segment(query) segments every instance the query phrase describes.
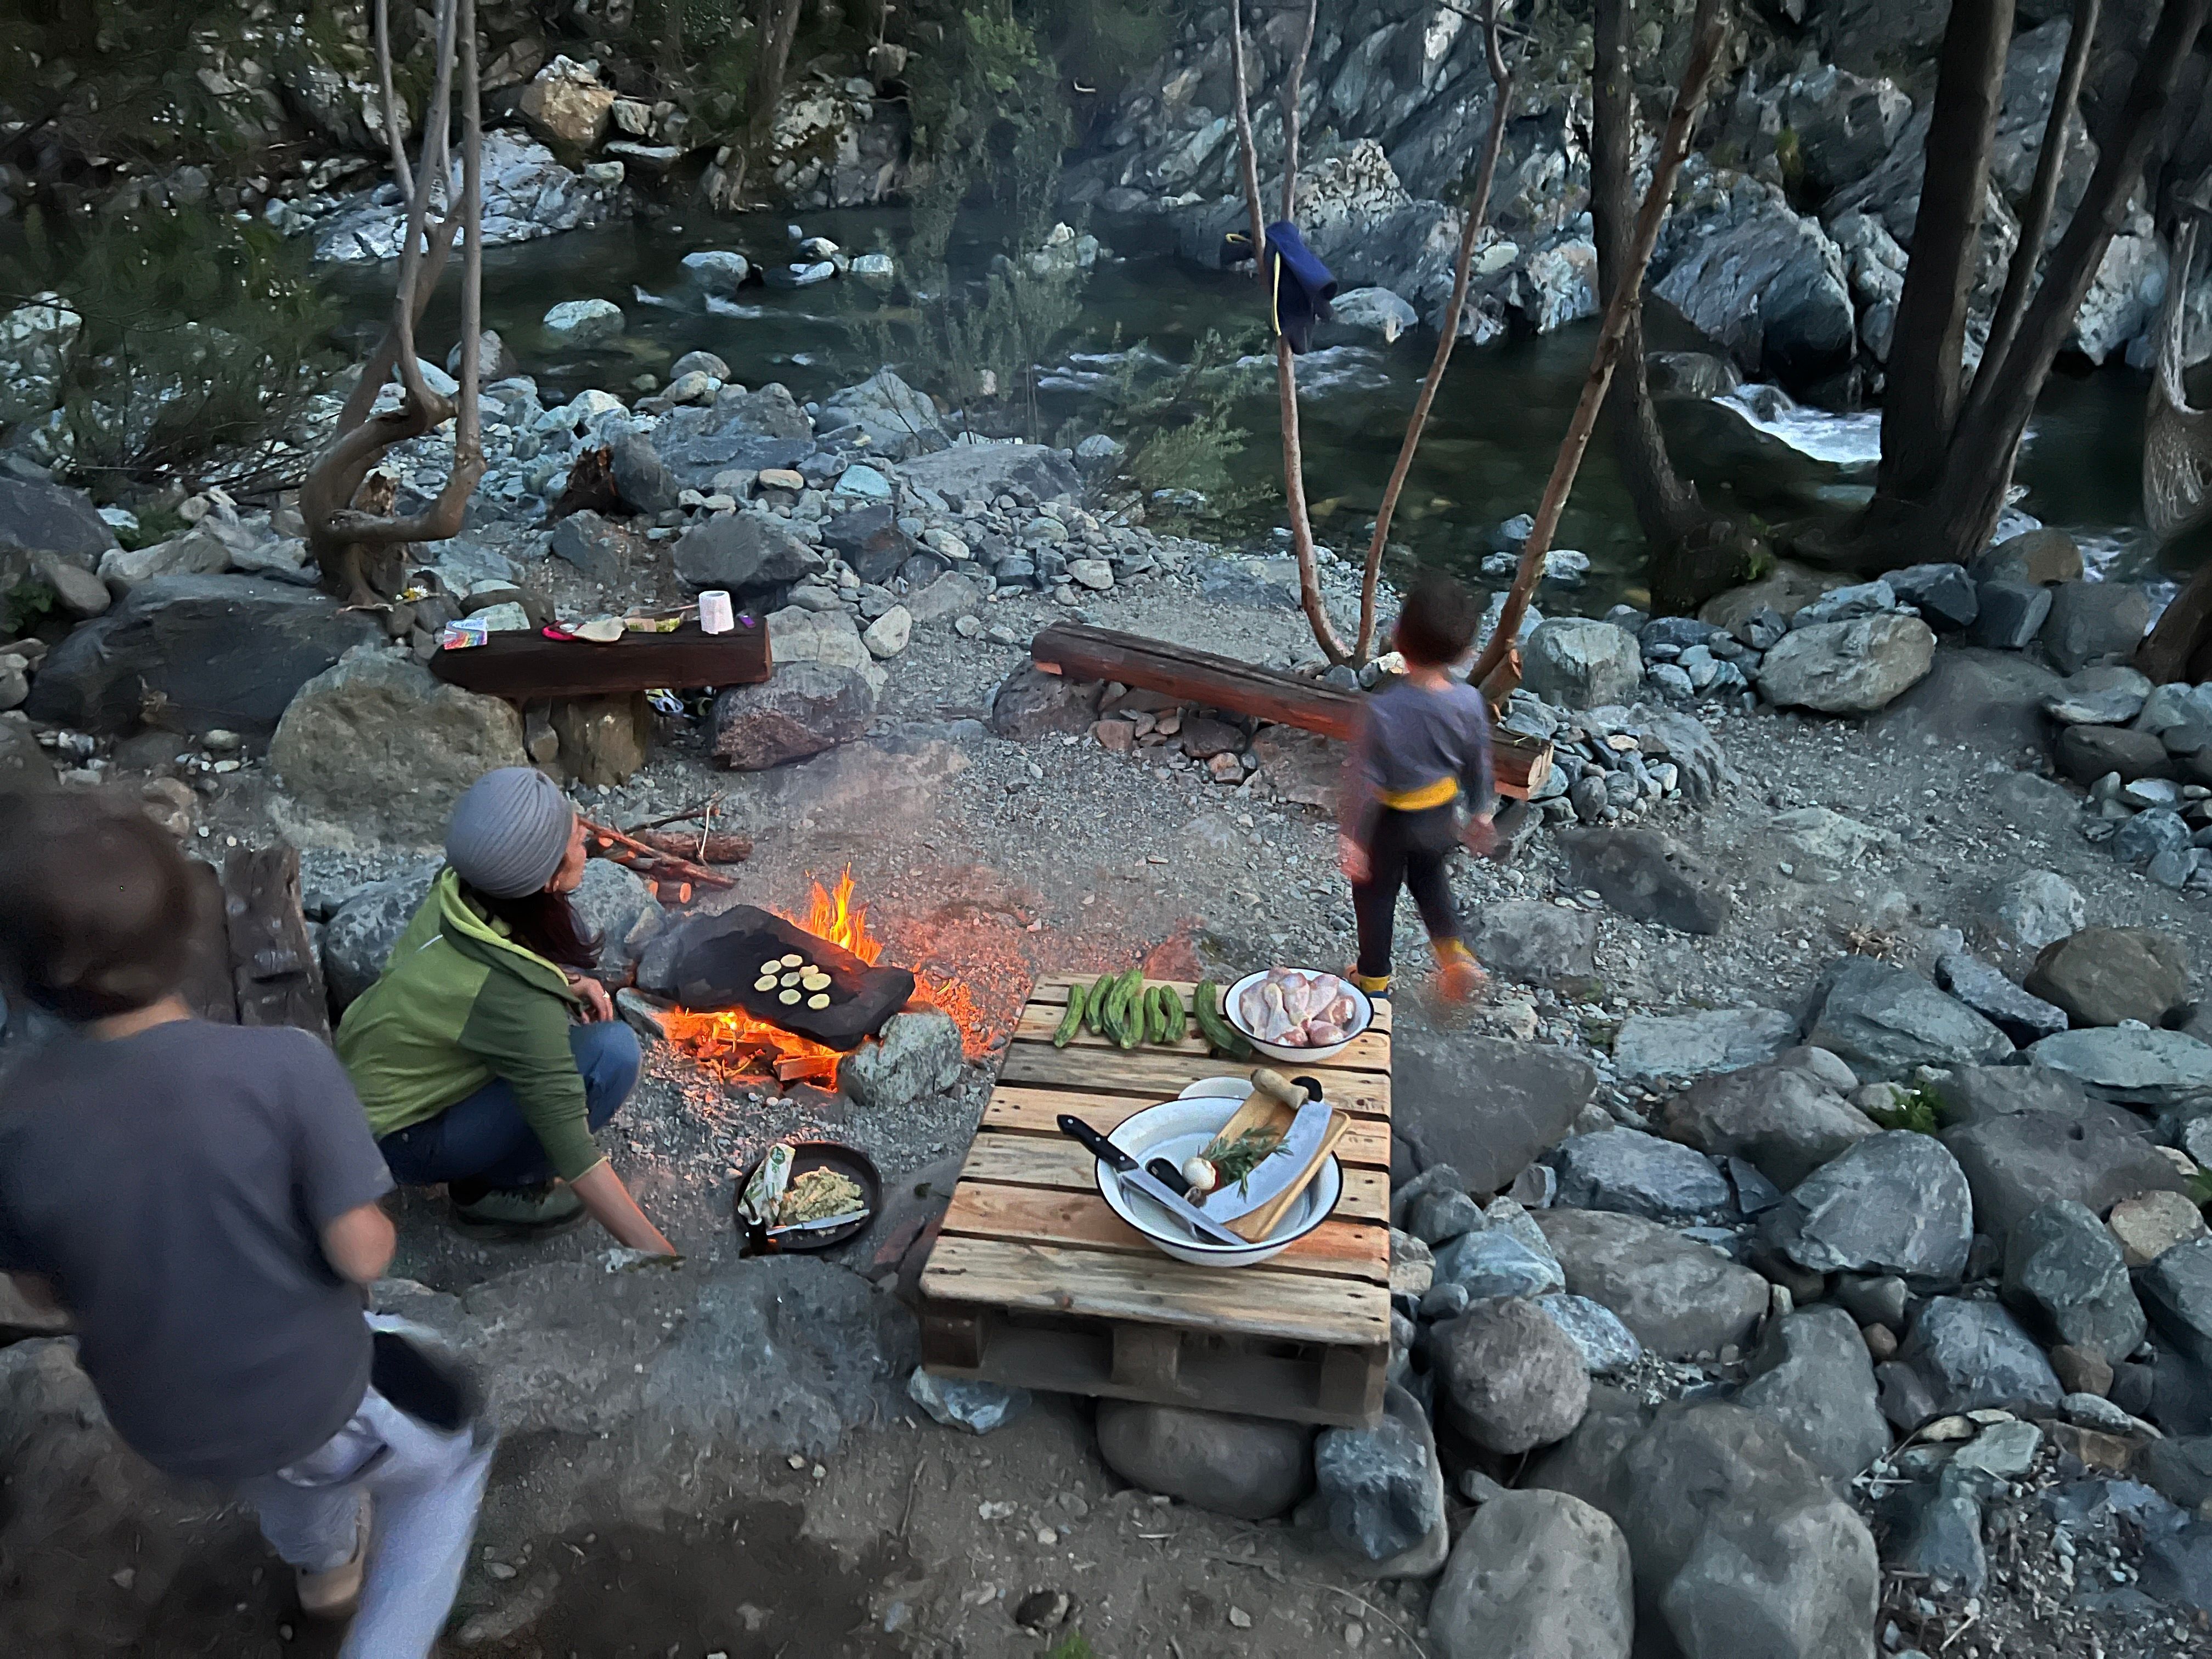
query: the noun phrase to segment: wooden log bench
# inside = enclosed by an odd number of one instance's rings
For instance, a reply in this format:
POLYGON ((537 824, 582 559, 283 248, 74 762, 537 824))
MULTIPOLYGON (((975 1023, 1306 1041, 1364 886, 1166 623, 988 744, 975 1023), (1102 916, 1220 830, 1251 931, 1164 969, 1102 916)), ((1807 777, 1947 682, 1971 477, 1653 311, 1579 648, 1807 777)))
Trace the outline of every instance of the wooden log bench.
POLYGON ((1214 1057, 1196 1037, 1127 1051, 1084 1032, 1063 1050, 1049 1042, 1066 1006, 1068 979, 1038 983, 1010 1040, 1000 1073, 921 1277, 923 1364, 939 1376, 1321 1424, 1370 1425, 1380 1417, 1389 1349, 1390 1011, 1378 1002, 1376 1025, 1325 1065, 1302 1066, 1354 1121, 1338 1152, 1346 1181, 1333 1218, 1273 1261, 1242 1269, 1200 1267, 1169 1258, 1116 1217, 1097 1191, 1091 1158, 1056 1128, 1057 1115, 1073 1111, 1103 1133, 1200 1078, 1244 1074, 1249 1067, 1214 1057))
POLYGON ((773 672, 773 659, 766 621, 757 618, 726 635, 707 635, 690 619, 669 634, 632 633, 611 645, 548 639, 535 631, 495 632, 483 646, 438 652, 429 665, 434 678, 470 691, 521 702, 542 698, 592 698, 666 688, 724 687, 765 682, 773 672))
MULTIPOLYGON (((1196 705, 1245 715, 1348 741, 1357 733, 1362 695, 1280 671, 1266 669, 1216 654, 1094 626, 1054 623, 1034 636, 1031 659, 1039 669, 1073 679, 1113 681, 1162 693, 1196 705)), ((1499 794, 1525 799, 1547 779, 1553 763, 1552 744, 1511 733, 1492 731, 1493 778, 1499 794)))

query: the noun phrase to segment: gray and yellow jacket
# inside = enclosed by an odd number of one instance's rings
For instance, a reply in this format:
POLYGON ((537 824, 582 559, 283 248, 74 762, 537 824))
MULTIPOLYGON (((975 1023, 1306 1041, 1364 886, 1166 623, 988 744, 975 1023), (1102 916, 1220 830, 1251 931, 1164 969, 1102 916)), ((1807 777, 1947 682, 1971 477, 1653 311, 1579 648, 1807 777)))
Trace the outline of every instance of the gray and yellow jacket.
POLYGON ((585 1087, 569 1042, 573 1012, 580 1005, 562 969, 520 945, 461 896, 458 875, 449 867, 441 872, 374 987, 347 1010, 337 1031, 336 1048, 365 1107, 371 1131, 379 1139, 434 1116, 497 1078, 505 1079, 558 1175, 572 1181, 604 1160, 589 1131, 585 1087))

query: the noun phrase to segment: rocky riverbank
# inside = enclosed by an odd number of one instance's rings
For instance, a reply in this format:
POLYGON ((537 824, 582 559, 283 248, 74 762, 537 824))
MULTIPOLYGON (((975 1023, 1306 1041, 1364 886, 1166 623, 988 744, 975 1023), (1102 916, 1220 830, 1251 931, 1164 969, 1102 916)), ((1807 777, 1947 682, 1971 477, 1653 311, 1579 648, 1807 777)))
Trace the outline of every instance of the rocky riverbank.
MULTIPOLYGON (((991 1087, 993 1037, 1039 972, 1340 962, 1351 918, 1333 863, 1334 746, 1298 732, 1027 669, 1025 643, 1047 622, 1073 617, 1320 674, 1285 558, 1159 536, 1109 477, 1111 453, 959 441, 890 373, 806 406, 701 357, 648 397, 591 392, 548 409, 525 376, 488 386, 493 465, 463 537, 424 550, 387 617, 343 612, 306 586, 293 518, 204 497, 186 532, 133 550, 74 492, 21 475, 0 480, 5 557, 54 602, 31 635, 0 647, 9 787, 126 787, 200 850, 295 838, 334 997, 357 993, 418 888, 452 796, 483 766, 536 760, 603 821, 633 824, 718 797, 715 825, 754 840, 736 896, 786 907, 848 866, 895 957, 973 993, 981 1040, 901 1097, 730 1082, 668 1044, 610 1139, 617 1165, 689 1258, 674 1273, 629 1272, 585 1234, 526 1248, 459 1239, 429 1195, 410 1195, 390 1305, 444 1333, 484 1368, 508 1441, 459 1629, 463 1649, 501 1656, 606 1645, 610 1596, 652 1648, 775 1639, 856 1653, 1012 1654, 1079 1627, 1097 1650, 1486 1652, 1533 1620, 1719 1659, 1756 1627, 1765 1651, 2175 1654, 2203 1642, 2212 1385, 2204 1226, 2190 1192, 2212 1149, 2212 1030, 2198 1005, 2206 787, 2192 781, 2203 690, 2149 692, 2120 666, 2149 615, 2140 590, 2085 580, 2061 537, 2023 530, 1977 562, 1848 589, 1785 567, 1698 617, 1532 620, 1508 726, 1553 741, 1561 763, 1493 860, 1455 878, 1497 994, 1469 1018, 1428 1001, 1409 916, 1399 1023, 1392 1413, 1378 1430, 1310 1431, 1145 1408, 909 1388, 915 1336, 901 1294, 991 1087), (453 617, 522 629, 676 601, 722 586, 771 628, 778 675, 639 724, 606 711, 511 705, 440 685, 422 665, 453 617), (727 1224, 737 1170, 795 1130, 860 1144, 895 1182, 894 1212, 833 1263, 737 1261, 727 1224), (743 1607, 702 1602, 653 1562, 726 1562, 732 1526, 746 1544, 743 1607), (598 507, 543 520, 577 477, 608 479, 598 507)), ((0 1437, 17 1473, 0 1548, 46 1595, 9 1601, 30 1648, 92 1653, 228 1629, 238 1651, 277 1650, 282 1617, 236 1515, 156 1493, 107 1437, 62 1343, 19 1319, 0 1358, 0 1437)), ((665 923, 642 882, 599 863, 586 896, 617 984, 665 923)), ((402 506, 442 477, 435 434, 392 461, 402 506)), ((1347 612, 1354 573, 1330 562, 1323 591, 1347 612)))

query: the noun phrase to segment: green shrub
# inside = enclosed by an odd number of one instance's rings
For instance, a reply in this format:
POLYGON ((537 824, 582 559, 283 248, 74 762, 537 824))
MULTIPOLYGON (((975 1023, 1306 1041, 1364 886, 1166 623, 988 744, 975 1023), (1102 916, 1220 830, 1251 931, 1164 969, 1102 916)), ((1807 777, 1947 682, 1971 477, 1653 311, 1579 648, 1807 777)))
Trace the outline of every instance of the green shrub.
POLYGON ((1940 1125, 1938 1097, 1930 1090, 1917 1088, 1902 1092, 1893 1107, 1869 1109, 1867 1115, 1884 1130, 1903 1130, 1933 1137, 1937 1134, 1940 1125))

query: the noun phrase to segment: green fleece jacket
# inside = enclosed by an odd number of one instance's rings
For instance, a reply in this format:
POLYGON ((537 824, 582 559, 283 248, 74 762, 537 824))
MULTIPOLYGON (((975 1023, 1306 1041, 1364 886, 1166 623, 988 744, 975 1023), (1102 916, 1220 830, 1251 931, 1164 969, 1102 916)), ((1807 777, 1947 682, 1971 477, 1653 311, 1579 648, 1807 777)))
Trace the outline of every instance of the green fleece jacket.
POLYGON ((561 968, 522 946, 462 897, 455 872, 442 870, 374 987, 347 1010, 337 1031, 336 1048, 365 1107, 372 1133, 380 1138, 435 1116, 497 1077, 505 1079, 558 1175, 572 1181, 604 1160, 589 1130, 585 1086, 570 1048, 571 1014, 579 1002, 561 968))

